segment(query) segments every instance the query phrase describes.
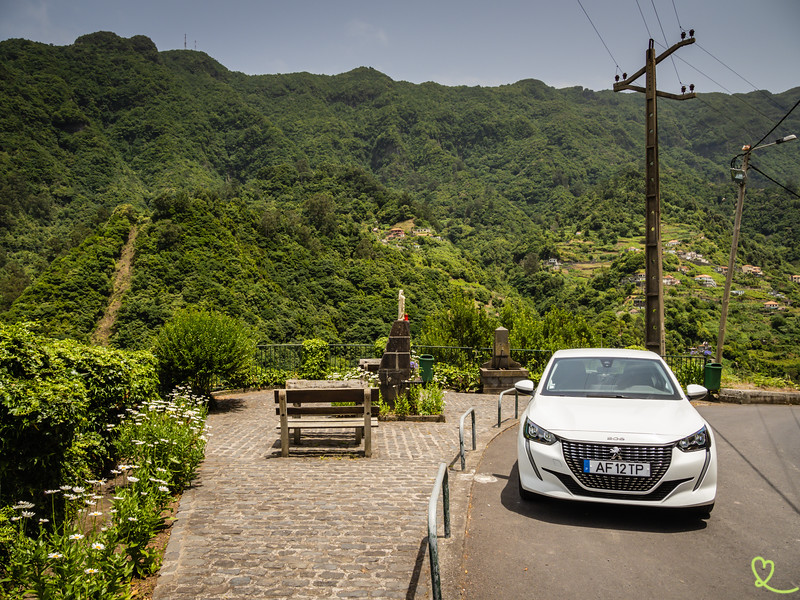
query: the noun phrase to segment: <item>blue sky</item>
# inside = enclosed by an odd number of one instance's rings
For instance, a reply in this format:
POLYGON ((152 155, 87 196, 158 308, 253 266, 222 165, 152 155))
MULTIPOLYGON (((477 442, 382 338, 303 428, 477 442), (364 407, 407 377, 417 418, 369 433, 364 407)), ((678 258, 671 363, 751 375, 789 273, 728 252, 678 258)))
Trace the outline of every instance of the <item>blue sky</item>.
POLYGON ((230 69, 251 74, 299 72, 337 74, 361 66, 372 66, 394 79, 415 82, 434 81, 447 85, 501 85, 532 77, 558 88, 577 85, 596 90, 611 88, 616 70, 634 72, 643 66, 648 39, 652 36, 659 51, 679 40, 680 28, 696 30, 697 43, 681 50, 658 66, 658 89, 677 92, 681 84, 695 83, 699 92, 748 92, 756 88, 777 92, 800 86, 800 0, 579 0, 459 0, 393 0, 227 0, 219 3, 208 0, 0 0, 0 40, 19 37, 59 45, 71 44, 78 36, 103 29, 122 36, 147 35, 161 51, 185 47, 204 51, 230 69))

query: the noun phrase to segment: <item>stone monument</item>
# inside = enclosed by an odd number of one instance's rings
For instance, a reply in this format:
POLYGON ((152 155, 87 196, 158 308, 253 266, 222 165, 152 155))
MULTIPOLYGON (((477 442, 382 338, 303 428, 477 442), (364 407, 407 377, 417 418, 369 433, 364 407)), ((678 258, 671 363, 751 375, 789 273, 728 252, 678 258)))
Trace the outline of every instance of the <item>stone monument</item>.
POLYGON ((401 289, 398 295, 398 319, 393 323, 384 353, 381 359, 378 371, 381 394, 384 401, 393 406, 396 399, 407 392, 411 373, 411 347, 410 326, 405 314, 405 297, 401 289))
POLYGON ((500 327, 495 330, 492 359, 481 365, 480 374, 483 393, 494 394, 512 388, 517 381, 529 378, 529 373, 527 369, 522 368, 520 364, 511 359, 510 355, 509 332, 505 327, 500 327))

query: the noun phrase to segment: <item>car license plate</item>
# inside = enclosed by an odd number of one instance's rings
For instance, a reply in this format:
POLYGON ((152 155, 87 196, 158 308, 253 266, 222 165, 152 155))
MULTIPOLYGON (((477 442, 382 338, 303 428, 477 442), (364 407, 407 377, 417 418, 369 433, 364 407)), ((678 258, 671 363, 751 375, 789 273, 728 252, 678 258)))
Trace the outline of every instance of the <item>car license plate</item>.
POLYGON ((650 477, 650 464, 641 462, 603 461, 583 459, 583 473, 618 475, 623 476, 646 477, 650 477))

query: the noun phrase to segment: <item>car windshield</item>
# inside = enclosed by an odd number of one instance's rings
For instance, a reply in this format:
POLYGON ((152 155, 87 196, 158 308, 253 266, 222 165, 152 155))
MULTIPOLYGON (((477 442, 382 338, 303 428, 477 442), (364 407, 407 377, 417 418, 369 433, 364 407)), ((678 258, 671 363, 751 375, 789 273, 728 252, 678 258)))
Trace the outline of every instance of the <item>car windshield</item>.
POLYGON ((659 361, 646 359, 605 357, 569 357, 555 360, 550 368, 541 393, 545 395, 562 396, 640 398, 651 399, 678 399, 682 397, 665 368, 659 361))

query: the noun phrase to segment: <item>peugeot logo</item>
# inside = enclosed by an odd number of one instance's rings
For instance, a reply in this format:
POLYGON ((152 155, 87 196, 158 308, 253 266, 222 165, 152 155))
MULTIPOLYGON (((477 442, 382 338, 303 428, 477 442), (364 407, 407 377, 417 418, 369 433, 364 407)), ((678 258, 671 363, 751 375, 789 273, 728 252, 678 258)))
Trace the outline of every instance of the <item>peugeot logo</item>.
POLYGON ((621 450, 619 447, 615 446, 610 448, 609 449, 610 459, 615 460, 621 460, 622 456, 621 455, 621 450))

